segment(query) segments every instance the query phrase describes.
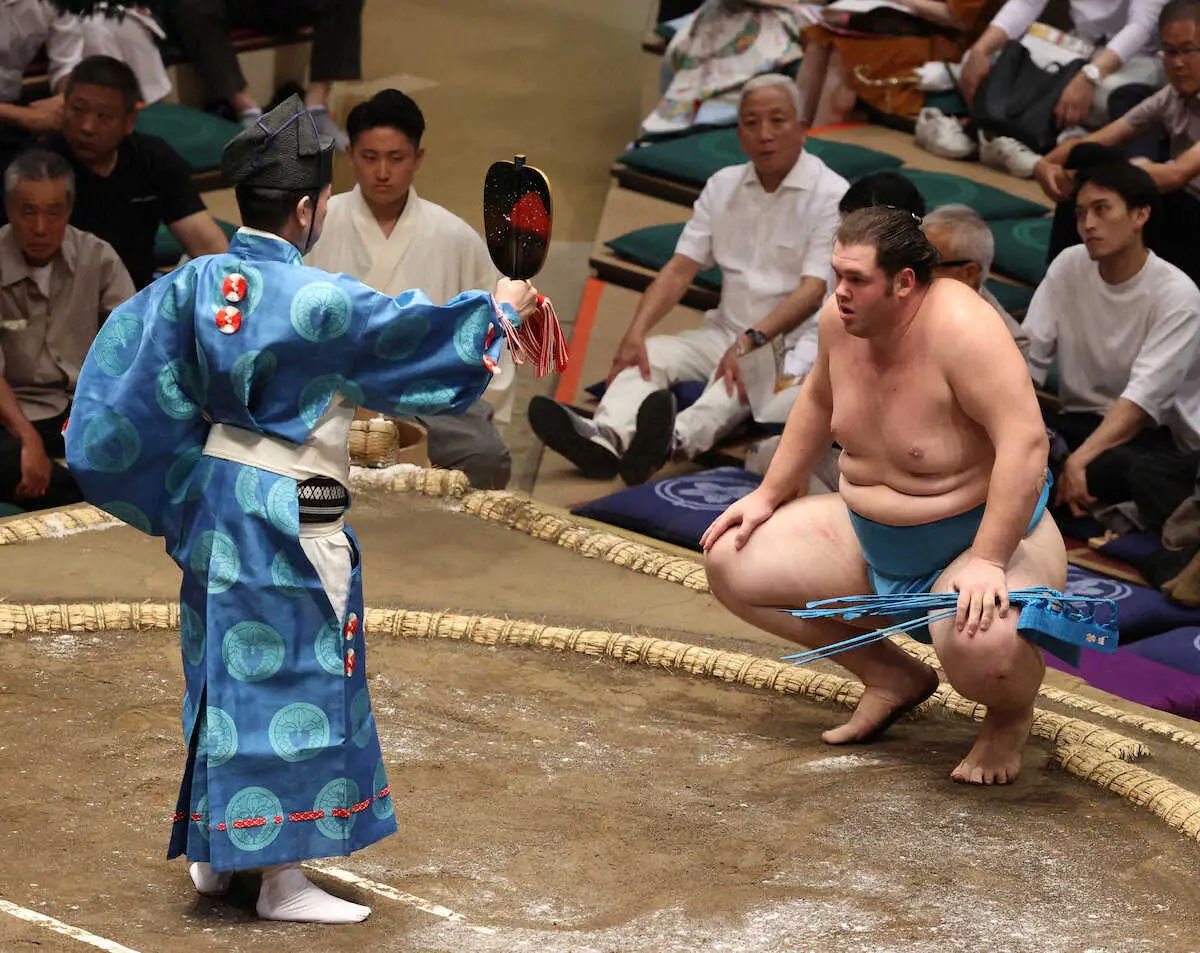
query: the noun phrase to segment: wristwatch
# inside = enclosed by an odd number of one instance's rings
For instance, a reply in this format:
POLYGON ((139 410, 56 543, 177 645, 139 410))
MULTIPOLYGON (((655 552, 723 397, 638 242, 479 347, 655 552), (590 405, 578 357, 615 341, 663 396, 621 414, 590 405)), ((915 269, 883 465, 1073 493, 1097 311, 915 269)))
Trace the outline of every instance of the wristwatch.
POLYGON ((1098 67, 1093 63, 1087 63, 1080 71, 1085 78, 1094 86, 1098 86, 1103 82, 1104 76, 1098 67))
POLYGON ((760 330, 752 327, 745 330, 743 334, 749 341, 752 349, 756 349, 764 346, 768 344, 770 340, 766 334, 760 330))

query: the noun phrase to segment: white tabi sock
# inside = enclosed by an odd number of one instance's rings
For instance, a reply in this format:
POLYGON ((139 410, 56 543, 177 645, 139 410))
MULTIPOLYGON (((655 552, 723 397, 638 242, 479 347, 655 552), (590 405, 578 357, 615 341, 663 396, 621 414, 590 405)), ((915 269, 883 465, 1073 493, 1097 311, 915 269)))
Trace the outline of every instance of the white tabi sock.
POLYGON ((307 922, 335 924, 361 922, 371 913, 370 908, 334 897, 308 880, 295 863, 263 869, 262 882, 256 908, 258 916, 263 919, 296 922, 307 922))
POLYGON ((189 865, 189 873, 196 889, 203 896, 220 896, 226 894, 231 881, 232 872, 214 872, 208 862, 194 862, 189 865))

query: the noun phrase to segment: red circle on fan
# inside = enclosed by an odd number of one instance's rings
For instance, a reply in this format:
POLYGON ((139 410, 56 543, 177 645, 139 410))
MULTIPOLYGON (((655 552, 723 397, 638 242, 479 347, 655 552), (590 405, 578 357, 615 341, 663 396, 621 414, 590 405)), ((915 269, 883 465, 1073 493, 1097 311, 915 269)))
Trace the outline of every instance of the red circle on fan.
POLYGON ((242 314, 238 308, 230 306, 220 308, 217 312, 215 319, 218 329, 223 333, 228 334, 232 334, 236 332, 240 329, 242 322, 242 314))
POLYGON ((236 272, 225 277, 222 284, 222 293, 225 299, 232 303, 237 303, 243 300, 247 291, 247 283, 244 276, 236 272))

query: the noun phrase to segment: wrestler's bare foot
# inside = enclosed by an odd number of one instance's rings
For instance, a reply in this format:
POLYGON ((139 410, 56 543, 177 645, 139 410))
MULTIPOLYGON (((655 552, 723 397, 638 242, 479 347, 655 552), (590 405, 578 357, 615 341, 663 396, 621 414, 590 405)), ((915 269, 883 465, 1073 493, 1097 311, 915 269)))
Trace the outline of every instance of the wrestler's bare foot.
POLYGON ((988 711, 982 724, 979 735, 972 749, 951 774, 952 779, 964 783, 984 785, 1011 784, 1017 777, 1021 768, 1022 752, 1029 735, 1033 720, 1033 706, 1013 712, 988 711))
POLYGON ((822 741, 832 745, 869 743, 878 739, 893 723, 927 699, 937 690, 939 683, 938 675, 932 668, 914 660, 913 668, 897 672, 894 679, 884 684, 869 685, 850 719, 845 723, 822 734, 822 741))

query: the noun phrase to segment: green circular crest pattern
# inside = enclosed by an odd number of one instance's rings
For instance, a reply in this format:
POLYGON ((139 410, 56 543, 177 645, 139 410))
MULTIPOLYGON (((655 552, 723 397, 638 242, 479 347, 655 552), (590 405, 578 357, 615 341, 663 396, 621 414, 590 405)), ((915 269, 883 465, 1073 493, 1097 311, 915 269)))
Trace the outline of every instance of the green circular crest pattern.
POLYGON ((238 734, 235 720, 223 709, 210 706, 207 710, 206 719, 207 723, 204 738, 209 767, 219 767, 231 760, 236 755, 238 748, 238 734))
POLYGON ((223 292, 223 284, 226 277, 235 273, 243 276, 246 281, 247 288, 245 298, 235 304, 244 316, 248 316, 258 305, 262 299, 264 284, 261 272, 246 262, 240 261, 236 263, 225 264, 216 270, 215 297, 221 304, 226 303, 223 292))
POLYGON ((141 447, 140 436, 135 426, 125 417, 114 411, 106 409, 96 414, 86 425, 83 436, 83 452, 88 465, 98 472, 109 474, 116 474, 128 471, 140 455, 141 447))
POLYGON ((322 626, 315 639, 315 654, 320 665, 329 674, 345 678, 345 663, 342 646, 343 640, 340 623, 328 619, 322 626))
POLYGON ((373 735, 374 721, 368 691, 365 687, 357 693, 351 702, 350 720, 353 743, 360 748, 364 748, 373 735))
POLYGON ((483 343, 490 321, 490 313, 482 307, 476 307, 459 318, 456 325, 454 336, 455 349, 459 357, 466 365, 480 365, 483 353, 483 343))
POLYGON ((346 334, 350 327, 352 316, 352 303, 348 294, 332 282, 318 281, 304 286, 297 292, 292 301, 290 315, 293 328, 304 339, 314 343, 320 343, 336 339, 346 334))
POLYGON ((409 317, 393 319, 381 332, 374 348, 374 354, 384 360, 397 361, 409 359, 426 339, 430 328, 428 319, 420 313, 416 313, 409 317))
POLYGON ((385 765, 381 759, 375 770, 373 781, 373 792, 372 811, 378 819, 386 819, 394 814, 394 808, 393 799, 390 793, 385 797, 380 797, 380 792, 384 790, 388 784, 385 765))
POLYGON ((177 420, 190 420, 199 416, 204 399, 204 389, 202 385, 202 375, 198 367, 177 359, 171 361, 161 369, 156 379, 155 392, 156 401, 161 410, 171 418, 177 420))
POLYGON ((274 558, 271 565, 271 573, 272 585, 284 595, 290 597, 301 597, 307 593, 307 586, 305 581, 284 552, 280 551, 274 558))
POLYGON ((165 479, 165 486, 172 503, 178 504, 187 496, 194 471, 203 458, 203 447, 196 446, 190 448, 177 458, 168 470, 165 479))
POLYGON ((259 851, 270 845, 278 836, 283 825, 274 823, 274 818, 282 815, 282 803, 270 789, 254 786, 241 789, 230 798, 227 806, 225 822, 229 839, 236 848, 248 852, 259 851), (236 822, 256 818, 264 818, 266 823, 260 826, 246 827, 235 827, 236 822))
POLYGON ((456 396, 456 389, 432 378, 416 381, 407 387, 402 394, 400 402, 395 406, 395 413, 402 415, 431 415, 446 411, 453 406, 456 396))
POLYGON ((184 660, 190 665, 195 666, 200 664, 204 656, 205 640, 205 627, 198 612, 193 608, 185 603, 180 604, 180 621, 181 649, 184 660))
POLYGON ((149 517, 138 507, 130 503, 122 501, 111 501, 104 504, 101 508, 113 516, 134 528, 148 535, 152 535, 152 526, 149 517))
POLYGON ((174 277, 166 288, 159 302, 158 312, 161 317, 173 323, 179 319, 180 315, 189 316, 194 308, 194 293, 192 269, 186 268, 174 277))
POLYGON ((211 838, 209 829, 210 823, 209 799, 207 793, 200 798, 194 809, 194 814, 197 816, 191 820, 196 826, 201 836, 207 841, 211 838))
POLYGON ((192 550, 189 563, 193 571, 211 594, 225 592, 237 582, 241 572, 241 560, 237 546, 229 536, 216 531, 208 531, 201 534, 192 550))
POLYGON ((102 327, 93 344, 92 352, 97 364, 106 375, 116 378, 126 373, 132 365, 139 351, 144 329, 144 324, 140 317, 134 314, 118 313, 110 316, 102 327))
POLYGON ((290 536, 297 536, 299 532, 299 513, 296 481, 287 477, 279 477, 268 492, 266 506, 268 518, 277 529, 290 536))
POLYGON ((239 507, 246 516, 266 517, 266 508, 262 493, 260 481, 260 471, 253 467, 242 465, 235 482, 235 496, 239 507))
POLYGON ((313 811, 325 811, 325 816, 316 822, 318 828, 324 836, 337 840, 347 840, 357 817, 352 811, 352 806, 360 801, 359 788, 353 780, 348 778, 337 778, 326 784, 319 792, 314 803, 313 811), (348 817, 336 817, 331 814, 334 809, 341 809, 352 812, 348 817))
POLYGON ((303 702, 296 702, 283 707, 272 717, 268 731, 272 748, 281 759, 289 763, 298 763, 320 755, 330 744, 330 724, 326 713, 318 706, 303 702))
POLYGON ((278 359, 269 349, 248 351, 235 361, 230 370, 231 385, 234 393, 244 406, 249 406, 253 396, 270 382, 278 369, 278 359))
POLYGON ((225 667, 231 676, 243 682, 254 683, 271 679, 281 668, 285 658, 285 644, 281 635, 267 623, 253 621, 244 621, 234 625, 225 634, 222 644, 222 656, 225 667))

